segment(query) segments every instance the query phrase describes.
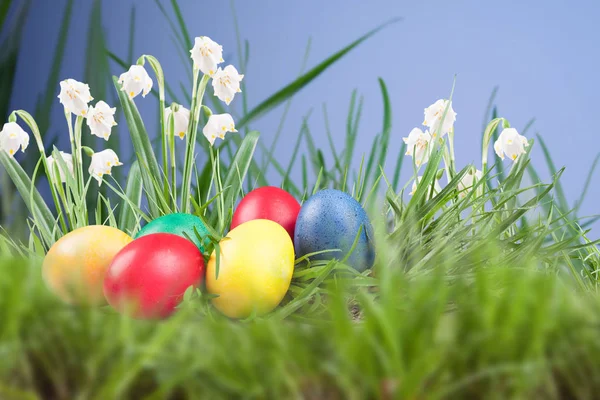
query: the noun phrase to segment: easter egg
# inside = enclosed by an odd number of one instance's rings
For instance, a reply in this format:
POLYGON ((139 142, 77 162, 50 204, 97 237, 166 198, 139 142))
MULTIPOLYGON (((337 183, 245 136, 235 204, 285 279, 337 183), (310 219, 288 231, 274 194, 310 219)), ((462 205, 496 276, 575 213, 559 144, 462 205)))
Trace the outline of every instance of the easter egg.
POLYGON ((295 226, 297 217, 300 210, 300 204, 293 196, 284 190, 276 187, 267 186, 256 189, 247 194, 240 202, 233 215, 231 226, 232 229, 248 221, 258 219, 265 219, 273 221, 281 225, 288 233, 293 240, 295 226))
POLYGON ((190 214, 180 213, 175 213, 162 216, 146 224, 138 233, 135 237, 136 239, 150 234, 159 233, 168 233, 180 236, 192 241, 200 250, 201 252, 205 252, 205 246, 209 244, 209 239, 205 237, 209 234, 209 229, 199 217, 190 214), (203 239, 202 242, 196 234, 194 228, 203 239))
POLYGON ((317 260, 343 259, 351 249, 361 226, 363 227, 356 246, 346 263, 360 272, 372 267, 375 255, 373 243, 373 229, 367 214, 361 205, 351 196, 338 190, 329 189, 320 191, 309 198, 303 205, 297 219, 294 241, 297 256, 300 257, 308 254, 325 250, 339 249, 340 251, 322 253, 309 258, 317 260))
POLYGON ((271 220, 257 219, 242 224, 231 230, 227 236, 220 243, 220 255, 218 275, 217 271, 216 248, 211 256, 207 266, 206 287, 209 293, 219 295, 212 300, 215 307, 225 315, 232 318, 244 318, 254 314, 260 316, 272 311, 281 301, 289 288, 294 270, 294 251, 292 241, 284 228, 271 220))
POLYGON ((116 254, 134 239, 120 230, 106 226, 94 225, 76 229, 59 239, 50 249, 44 259, 42 267, 43 278, 50 290, 64 301, 71 304, 101 305, 106 303, 103 292, 103 285, 105 273, 116 254))
POLYGON ((202 282, 205 270, 204 259, 198 248, 190 241, 176 235, 164 233, 157 233, 144 236, 133 241, 126 246, 115 256, 106 273, 104 284, 104 294, 110 305, 119 312, 141 319, 151 319, 168 317, 175 311, 175 307, 180 303, 187 288, 191 286, 198 287, 202 282))

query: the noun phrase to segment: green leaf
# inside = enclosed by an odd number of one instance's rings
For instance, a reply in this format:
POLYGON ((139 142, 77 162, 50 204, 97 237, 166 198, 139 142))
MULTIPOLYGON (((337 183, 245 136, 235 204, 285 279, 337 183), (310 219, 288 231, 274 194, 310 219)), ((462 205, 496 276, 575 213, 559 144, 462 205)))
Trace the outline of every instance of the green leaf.
MULTIPOLYGON (((139 209, 141 201, 143 186, 142 182, 143 182, 139 165, 139 164, 136 160, 132 165, 129 171, 125 194, 139 209)), ((133 232, 137 224, 136 213, 133 207, 128 204, 123 204, 120 214, 118 227, 123 231, 131 235, 133 232)))
POLYGON ((600 152, 595 158, 589 171, 584 184, 584 187, 581 194, 579 198, 575 204, 575 213, 577 213, 581 206, 587 194, 588 189, 591 182, 591 179, 593 175, 598 163, 600 160, 600 152))
POLYGON ((400 18, 394 18, 387 22, 370 31, 320 63, 315 67, 286 86, 268 98, 246 114, 236 125, 237 129, 241 128, 279 105, 299 91, 320 75, 332 65, 339 60, 356 47, 369 38, 381 30, 389 25, 397 22, 401 20, 400 18))
POLYGON ((141 171, 142 178, 148 199, 151 217, 154 218, 161 216, 168 207, 162 195, 160 185, 162 178, 156 157, 142 119, 133 100, 120 88, 117 78, 113 76, 113 82, 118 94, 129 129, 130 134, 133 145, 141 171))
MULTIPOLYGON (((544 141, 538 133, 536 136, 540 143, 546 161, 551 174, 553 175, 557 175, 557 170, 549 151, 544 141)), ((555 184, 555 189, 559 204, 563 213, 569 209, 568 203, 566 199, 562 185, 559 179, 556 179, 555 184)))
MULTIPOLYGON (((223 183, 223 189, 224 203, 223 212, 232 209, 239 194, 252 160, 260 134, 256 131, 251 131, 245 136, 228 169, 227 174, 223 183)), ((219 218, 218 213, 212 213, 209 220, 210 225, 215 226, 219 218)), ((221 227, 220 231, 225 227, 221 227)))
MULTIPOLYGON (((384 108, 384 112, 382 133, 377 147, 379 150, 379 156, 377 160, 377 167, 374 172, 375 176, 371 176, 373 166, 373 162, 375 158, 375 153, 372 153, 367 162, 367 168, 366 168, 364 181, 365 185, 370 185, 371 182, 377 181, 378 174, 380 174, 380 168, 383 169, 385 164, 392 124, 391 120, 392 116, 391 105, 387 88, 383 79, 378 79, 382 95, 384 108)), ((377 184, 374 184, 373 191, 377 190, 377 184)))
POLYGON ((39 192, 35 187, 30 179, 18 162, 4 151, 0 151, 0 161, 17 189, 31 214, 33 215, 35 223, 42 234, 48 246, 52 245, 55 239, 54 228, 56 225, 55 220, 50 210, 47 206, 39 192))
POLYGON ((74 1, 68 0, 60 24, 60 31, 56 47, 53 53, 53 62, 46 83, 46 88, 42 100, 36 105, 35 116, 36 121, 42 133, 47 132, 50 125, 50 111, 56 103, 56 99, 61 69, 67 42, 71 17, 74 1))

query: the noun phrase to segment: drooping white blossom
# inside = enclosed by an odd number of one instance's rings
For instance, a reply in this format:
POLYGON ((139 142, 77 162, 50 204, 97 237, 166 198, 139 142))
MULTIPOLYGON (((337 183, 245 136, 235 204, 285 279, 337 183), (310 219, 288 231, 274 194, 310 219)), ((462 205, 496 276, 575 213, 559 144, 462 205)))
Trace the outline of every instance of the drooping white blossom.
POLYGON ((13 122, 9 122, 4 124, 2 129, 0 132, 0 149, 8 153, 12 157, 20 148, 23 153, 29 145, 29 137, 28 133, 23 130, 17 123, 13 122))
POLYGON ((122 86, 121 90, 126 92, 132 99, 141 93, 144 98, 151 90, 154 83, 143 66, 137 65, 132 65, 128 71, 121 74, 118 81, 122 86))
POLYGON ((55 175, 54 177, 55 169, 55 164, 58 169, 60 177, 61 182, 66 182, 66 174, 74 175, 73 168, 73 162, 72 155, 60 151, 59 153, 67 169, 66 173, 62 166, 61 162, 55 159, 53 155, 47 156, 47 162, 51 177, 55 181, 55 175))
POLYGON ((424 120, 423 125, 429 127, 433 138, 446 135, 452 128, 456 120, 456 113, 452 107, 452 103, 447 100, 440 99, 424 110, 424 120), (442 120, 446 108, 448 105, 448 110, 442 124, 442 120))
POLYGON ((103 177, 105 175, 110 175, 113 167, 122 165, 117 155, 113 150, 107 149, 92 155, 92 159, 90 164, 89 171, 90 175, 96 179, 101 186, 103 177))
POLYGON ((473 187, 475 185, 482 179, 482 171, 470 168, 468 172, 462 178, 458 185, 459 194, 463 199, 473 187))
POLYGON ((114 118, 116 108, 111 108, 105 101, 100 101, 94 106, 89 106, 87 120, 86 124, 90 127, 91 134, 99 137, 108 140, 111 134, 111 130, 113 126, 117 125, 114 118))
POLYGON ((169 125, 169 116, 172 114, 174 122, 174 134, 183 140, 187 132, 190 120, 190 111, 185 108, 180 106, 178 110, 173 113, 170 107, 165 108, 164 112, 165 130, 165 134, 168 134, 170 128, 169 125))
POLYGON ((528 144, 527 138, 519 134, 515 128, 505 128, 501 133, 494 145, 494 149, 497 155, 503 160, 506 155, 515 162, 520 155, 525 153, 525 148, 528 144))
POLYGON ((88 109, 88 104, 93 98, 91 95, 90 90, 88 85, 77 81, 73 79, 67 79, 60 82, 60 86, 61 90, 58 96, 60 103, 63 104, 65 111, 81 116, 86 116, 88 109))
POLYGON ((428 130, 424 132, 418 128, 413 128, 407 137, 402 139, 406 143, 407 149, 405 154, 413 157, 415 161, 415 165, 418 167, 428 162, 430 156, 433 149, 433 144, 431 141, 432 138, 428 130))
POLYGON ((195 67, 200 69, 203 73, 212 76, 217 72, 217 66, 224 61, 222 57, 222 46, 215 42, 207 36, 195 37, 194 47, 190 51, 195 67))
POLYGON ((214 74, 212 83, 215 96, 228 105, 233 101, 235 94, 241 92, 240 85, 244 75, 238 73, 235 67, 231 65, 229 65, 223 69, 219 68, 215 74, 214 74))
MULTIPOLYGON (((428 200, 432 197, 433 197, 437 195, 442 189, 437 180, 435 180, 433 191, 433 196, 429 187, 427 191, 426 198, 428 200)), ((413 182, 411 190, 412 191, 408 194, 411 196, 415 193, 422 178, 422 176, 420 176, 414 181, 413 182)))
POLYGON ((204 128, 203 129, 203 133, 212 146, 216 138, 224 139, 226 132, 237 132, 233 118, 230 114, 212 114, 209 118, 204 128))

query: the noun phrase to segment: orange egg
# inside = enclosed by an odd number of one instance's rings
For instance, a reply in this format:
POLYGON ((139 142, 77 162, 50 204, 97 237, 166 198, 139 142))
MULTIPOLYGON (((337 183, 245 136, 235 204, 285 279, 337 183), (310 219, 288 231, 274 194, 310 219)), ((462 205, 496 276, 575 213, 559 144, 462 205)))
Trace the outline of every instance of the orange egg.
POLYGON ((106 303, 103 291, 103 286, 105 273, 115 255, 133 239, 118 229, 106 226, 94 225, 76 229, 61 238, 51 247, 44 260, 42 268, 43 277, 49 289, 64 301, 71 304, 101 305, 106 303))

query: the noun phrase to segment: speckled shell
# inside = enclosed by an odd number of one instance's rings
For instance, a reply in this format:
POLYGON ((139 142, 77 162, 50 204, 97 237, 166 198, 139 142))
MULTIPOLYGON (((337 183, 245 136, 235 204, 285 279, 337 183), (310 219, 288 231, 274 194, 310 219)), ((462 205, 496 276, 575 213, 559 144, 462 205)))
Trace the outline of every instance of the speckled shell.
POLYGON ((307 200, 301 208, 296 224, 294 242, 297 257, 324 250, 341 249, 341 251, 323 253, 310 258, 315 260, 343 259, 352 247, 352 245, 361 226, 364 226, 355 249, 346 263, 360 272, 372 267, 375 255, 373 243, 373 229, 367 214, 360 204, 351 196, 338 190, 328 189, 318 192, 307 200))

